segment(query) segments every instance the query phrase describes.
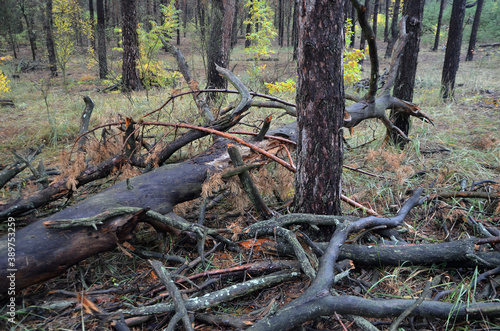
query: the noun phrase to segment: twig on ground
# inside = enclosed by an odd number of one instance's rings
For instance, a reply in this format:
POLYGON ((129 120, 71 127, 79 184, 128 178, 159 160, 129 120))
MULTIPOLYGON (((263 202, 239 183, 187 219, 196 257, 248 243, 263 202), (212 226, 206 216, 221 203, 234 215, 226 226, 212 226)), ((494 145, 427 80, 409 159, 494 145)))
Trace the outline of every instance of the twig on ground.
MULTIPOLYGON (((161 262, 156 260, 150 260, 150 263, 153 267, 156 273, 168 291, 174 303, 177 317, 178 319, 182 319, 185 330, 194 331, 191 324, 184 300, 183 300, 179 291, 172 280, 169 274, 166 270, 161 262)), ((167 329, 174 330, 176 323, 176 318, 172 318, 167 329)))

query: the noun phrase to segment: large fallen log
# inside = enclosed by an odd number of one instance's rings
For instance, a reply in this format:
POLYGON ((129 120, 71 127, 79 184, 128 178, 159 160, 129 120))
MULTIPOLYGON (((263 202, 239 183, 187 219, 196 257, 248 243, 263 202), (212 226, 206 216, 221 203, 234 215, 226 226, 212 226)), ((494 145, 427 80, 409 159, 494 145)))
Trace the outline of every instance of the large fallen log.
POLYGON ((17 291, 61 274, 69 267, 89 257, 115 248, 117 244, 130 238, 135 226, 142 216, 142 212, 112 217, 96 227, 75 227, 63 229, 49 229, 44 226, 43 222, 67 219, 75 219, 95 216, 119 207, 138 207, 146 210, 151 209, 163 214, 170 212, 176 204, 193 199, 199 196, 207 171, 216 171, 227 167, 229 158, 226 151, 227 140, 220 140, 209 149, 191 160, 179 164, 164 166, 150 172, 119 183, 100 193, 44 219, 39 220, 15 232, 15 236, 5 236, 0 239, 0 294, 6 294, 12 287, 8 275, 15 275, 15 285, 13 290, 17 291), (15 240, 8 242, 11 237, 15 240), (7 257, 14 257, 10 261, 7 257))

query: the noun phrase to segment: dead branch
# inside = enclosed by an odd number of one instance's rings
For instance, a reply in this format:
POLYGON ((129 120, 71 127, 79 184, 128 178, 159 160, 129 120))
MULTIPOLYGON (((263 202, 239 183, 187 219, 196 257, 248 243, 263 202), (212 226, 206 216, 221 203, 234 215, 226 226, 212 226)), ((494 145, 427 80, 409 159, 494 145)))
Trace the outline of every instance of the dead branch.
MULTIPOLYGON (((297 277, 301 274, 295 271, 280 271, 275 273, 250 280, 242 283, 236 284, 214 292, 206 294, 197 298, 191 298, 185 301, 186 308, 190 311, 197 311, 216 306, 224 302, 230 301, 242 296, 247 295, 261 289, 270 287, 288 281, 297 277)), ((139 307, 131 309, 121 310, 116 313, 121 314, 125 315, 147 315, 173 312, 176 309, 172 303, 161 303, 145 307, 139 307)))
MULTIPOLYGON (((420 198, 422 188, 416 190, 412 197, 404 204, 397 216, 390 218, 381 218, 372 216, 353 222, 339 222, 324 254, 321 258, 317 276, 306 291, 297 299, 283 307, 274 315, 263 319, 253 326, 251 330, 289 330, 304 322, 320 316, 333 314, 333 312, 346 313, 369 317, 395 317, 402 313, 415 302, 411 300, 371 300, 348 296, 340 296, 336 297, 330 294, 330 289, 334 282, 334 272, 335 262, 338 258, 340 249, 350 233, 366 228, 383 225, 391 228, 401 224, 408 213, 413 208, 424 201, 420 198)), ((448 318, 451 314, 454 318, 463 318, 467 317, 466 305, 456 305, 444 303, 429 302, 425 301, 414 311, 413 315, 428 317, 448 318)), ((482 308, 490 307, 495 304, 483 303, 482 308)))
MULTIPOLYGON (((247 273, 251 275, 266 273, 272 271, 276 271, 289 269, 298 271, 299 265, 297 261, 289 260, 279 260, 281 261, 263 262, 258 262, 241 265, 223 269, 219 269, 200 273, 187 277, 188 280, 193 280, 198 279, 204 277, 212 277, 226 275, 233 275, 239 273, 247 273)), ((182 283, 187 281, 183 279, 179 279, 176 283, 182 283)))
MULTIPOLYGON (((241 183, 245 191, 255 207, 257 211, 261 214, 263 218, 267 218, 272 217, 273 213, 267 206, 261 196, 257 188, 250 175, 247 171, 245 171, 238 175, 241 183)), ((235 167, 239 167, 244 166, 244 163, 240 153, 237 147, 233 145, 228 145, 228 151, 229 155, 235 167)))
POLYGON ((500 192, 485 192, 467 191, 453 192, 439 191, 441 192, 437 192, 434 194, 430 195, 430 200, 437 198, 470 198, 491 199, 496 199, 500 198, 500 192))
MULTIPOLYGON (((193 77, 192 72, 184 56, 180 50, 176 47, 168 42, 160 35, 160 39, 166 50, 174 55, 178 64, 180 70, 184 78, 188 85, 191 90, 198 90, 198 83, 193 77)), ((203 98, 201 94, 198 93, 194 95, 194 99, 198 107, 199 111, 205 118, 209 122, 213 122, 215 119, 205 98, 203 98)))
MULTIPOLYGON (((92 99, 88 96, 84 96, 83 99, 85 103, 85 107, 83 113, 82 111, 80 126, 79 134, 80 136, 87 132, 88 132, 89 125, 91 116, 94 108, 94 103, 92 99)), ((79 141, 79 144, 80 148, 84 145, 86 141, 86 137, 82 137, 84 138, 79 141)))
POLYGON ((184 300, 183 300, 179 291, 171 278, 169 274, 161 262, 156 260, 151 260, 150 262, 154 269, 156 273, 168 291, 170 295, 174 302, 176 312, 174 316, 171 320, 167 328, 173 331, 176 324, 178 318, 182 319, 185 330, 190 331, 194 330, 192 327, 185 304, 184 300))
POLYGON ((20 160, 6 166, 0 173, 0 189, 13 178, 18 174, 23 171, 26 167, 31 166, 31 163, 37 155, 41 153, 42 149, 45 146, 41 145, 34 149, 29 149, 21 154, 29 154, 25 157, 18 157, 22 155, 14 151, 12 152, 18 155, 17 158, 20 160))

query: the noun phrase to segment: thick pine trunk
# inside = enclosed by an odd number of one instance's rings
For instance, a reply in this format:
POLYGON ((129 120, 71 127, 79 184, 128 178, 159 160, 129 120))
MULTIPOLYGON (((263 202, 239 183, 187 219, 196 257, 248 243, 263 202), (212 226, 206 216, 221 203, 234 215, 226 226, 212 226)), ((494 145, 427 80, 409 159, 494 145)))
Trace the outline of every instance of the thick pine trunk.
POLYGON ((122 22, 123 53, 122 74, 122 83, 125 90, 142 90, 143 87, 136 67, 139 55, 138 37, 137 30, 137 17, 136 0, 121 0, 122 22))
POLYGON ((299 3, 298 24, 299 35, 298 58, 297 116, 298 127, 297 176, 296 182, 295 211, 303 213, 340 215, 341 176, 343 155, 342 150, 342 132, 344 108, 343 70, 342 63, 344 36, 343 30, 344 16, 344 11, 337 8, 343 8, 344 0, 322 0, 310 2, 306 0, 299 3))

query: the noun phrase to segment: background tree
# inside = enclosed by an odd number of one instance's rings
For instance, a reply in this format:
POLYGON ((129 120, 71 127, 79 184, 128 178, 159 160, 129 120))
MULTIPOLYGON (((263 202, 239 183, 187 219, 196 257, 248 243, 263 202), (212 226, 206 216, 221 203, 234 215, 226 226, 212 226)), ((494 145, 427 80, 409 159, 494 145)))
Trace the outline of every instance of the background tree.
POLYGON ((70 59, 74 54, 75 50, 75 42, 77 39, 76 21, 79 16, 81 9, 76 1, 72 0, 54 0, 53 3, 53 35, 57 62, 61 70, 63 78, 63 84, 66 90, 67 88, 67 66, 70 59))
POLYGON ((0 1, 0 31, 10 45, 15 59, 18 55, 18 48, 17 35, 22 32, 23 26, 22 28, 21 15, 19 8, 13 0, 0 1))
POLYGON ((142 90, 143 88, 138 72, 137 67, 136 69, 139 53, 137 27, 138 20, 137 19, 137 15, 136 0, 121 0, 122 26, 123 53, 122 72, 122 84, 124 89, 128 91, 133 90, 142 90))
POLYGON ((385 54, 385 58, 390 58, 392 54, 393 47, 398 35, 398 30, 397 26, 399 16, 400 6, 401 1, 399 0, 395 0, 394 2, 394 6, 392 18, 391 23, 391 30, 390 32, 391 34, 388 39, 388 42, 385 54))
MULTIPOLYGON (((424 4, 425 0, 408 0, 404 2, 403 15, 407 16, 406 25, 408 36, 405 47, 401 56, 400 65, 397 72, 393 95, 399 99, 412 102, 418 59, 419 50, 421 35, 424 4)), ((408 136, 410 128, 411 122, 409 115, 398 112, 391 111, 390 116, 395 126, 399 128, 408 136)), ((392 141, 400 146, 404 146, 407 142, 401 136, 393 131, 389 132, 392 141)))
POLYGON ((373 10, 373 30, 375 39, 377 39, 377 32, 378 20, 378 16, 380 5, 380 0, 375 0, 373 10))
POLYGON ((475 49, 476 40, 482 11, 484 0, 478 0, 475 14, 470 36, 468 49, 465 61, 472 61, 475 49))
POLYGON ((343 70, 342 65, 344 46, 344 11, 337 8, 343 8, 344 0, 319 0, 314 2, 302 1, 299 6, 298 21, 299 38, 298 49, 297 120, 298 126, 297 165, 295 201, 295 212, 305 213, 341 215, 340 201, 341 187, 342 161, 343 157, 342 132, 344 109, 344 103, 343 70))
MULTIPOLYGON (((93 32, 95 31, 95 21, 94 4, 94 0, 90 0, 88 1, 89 19, 89 24, 93 32)), ((91 38, 91 46, 92 50, 95 50, 96 42, 96 38, 91 38)))
MULTIPOLYGON (((366 16, 369 17, 370 15, 370 0, 365 0, 364 5, 364 6, 366 10, 366 16)), ((364 35, 365 34, 361 33, 360 40, 360 44, 359 49, 364 49, 365 47, 366 40, 364 35)))
POLYGON ((437 51, 437 50, 439 46, 439 42, 441 30, 442 21, 443 13, 445 8, 446 2, 446 0, 440 0, 440 7, 438 16, 438 20, 436 30, 434 45, 432 49, 433 51, 437 51))
POLYGON ((104 0, 96 0, 97 20, 97 43, 98 47, 97 48, 99 68, 99 79, 105 79, 108 73, 107 62, 106 37, 105 13, 104 10, 104 0))
POLYGON ((53 27, 52 0, 45 0, 45 6, 42 6, 41 11, 45 14, 43 20, 44 24, 44 28, 46 43, 47 50, 49 62, 49 67, 52 77, 57 76, 57 62, 53 37, 53 32, 52 34, 53 27))
MULTIPOLYGON (((228 68, 229 60, 229 54, 231 47, 231 39, 235 10, 235 0, 213 0, 212 3, 211 28, 207 52, 207 88, 227 88, 227 81, 216 71, 216 64, 224 68, 228 68)), ((211 97, 216 96, 212 94, 211 97)))
POLYGON ((389 23, 390 5, 390 0, 385 0, 385 16, 384 35, 384 42, 388 42, 389 38, 389 23))
POLYGON ((33 60, 34 62, 36 59, 36 35, 34 26, 34 22, 35 4, 33 1, 25 0, 18 0, 17 3, 19 7, 25 22, 26 26, 26 31, 27 33, 33 60))
POLYGON ((462 35, 464 16, 465 16, 466 0, 454 0, 453 3, 449 26, 448 39, 447 43, 444 63, 442 72, 441 87, 441 95, 443 99, 446 99, 453 95, 456 75, 459 68, 461 44, 462 44, 462 35))

